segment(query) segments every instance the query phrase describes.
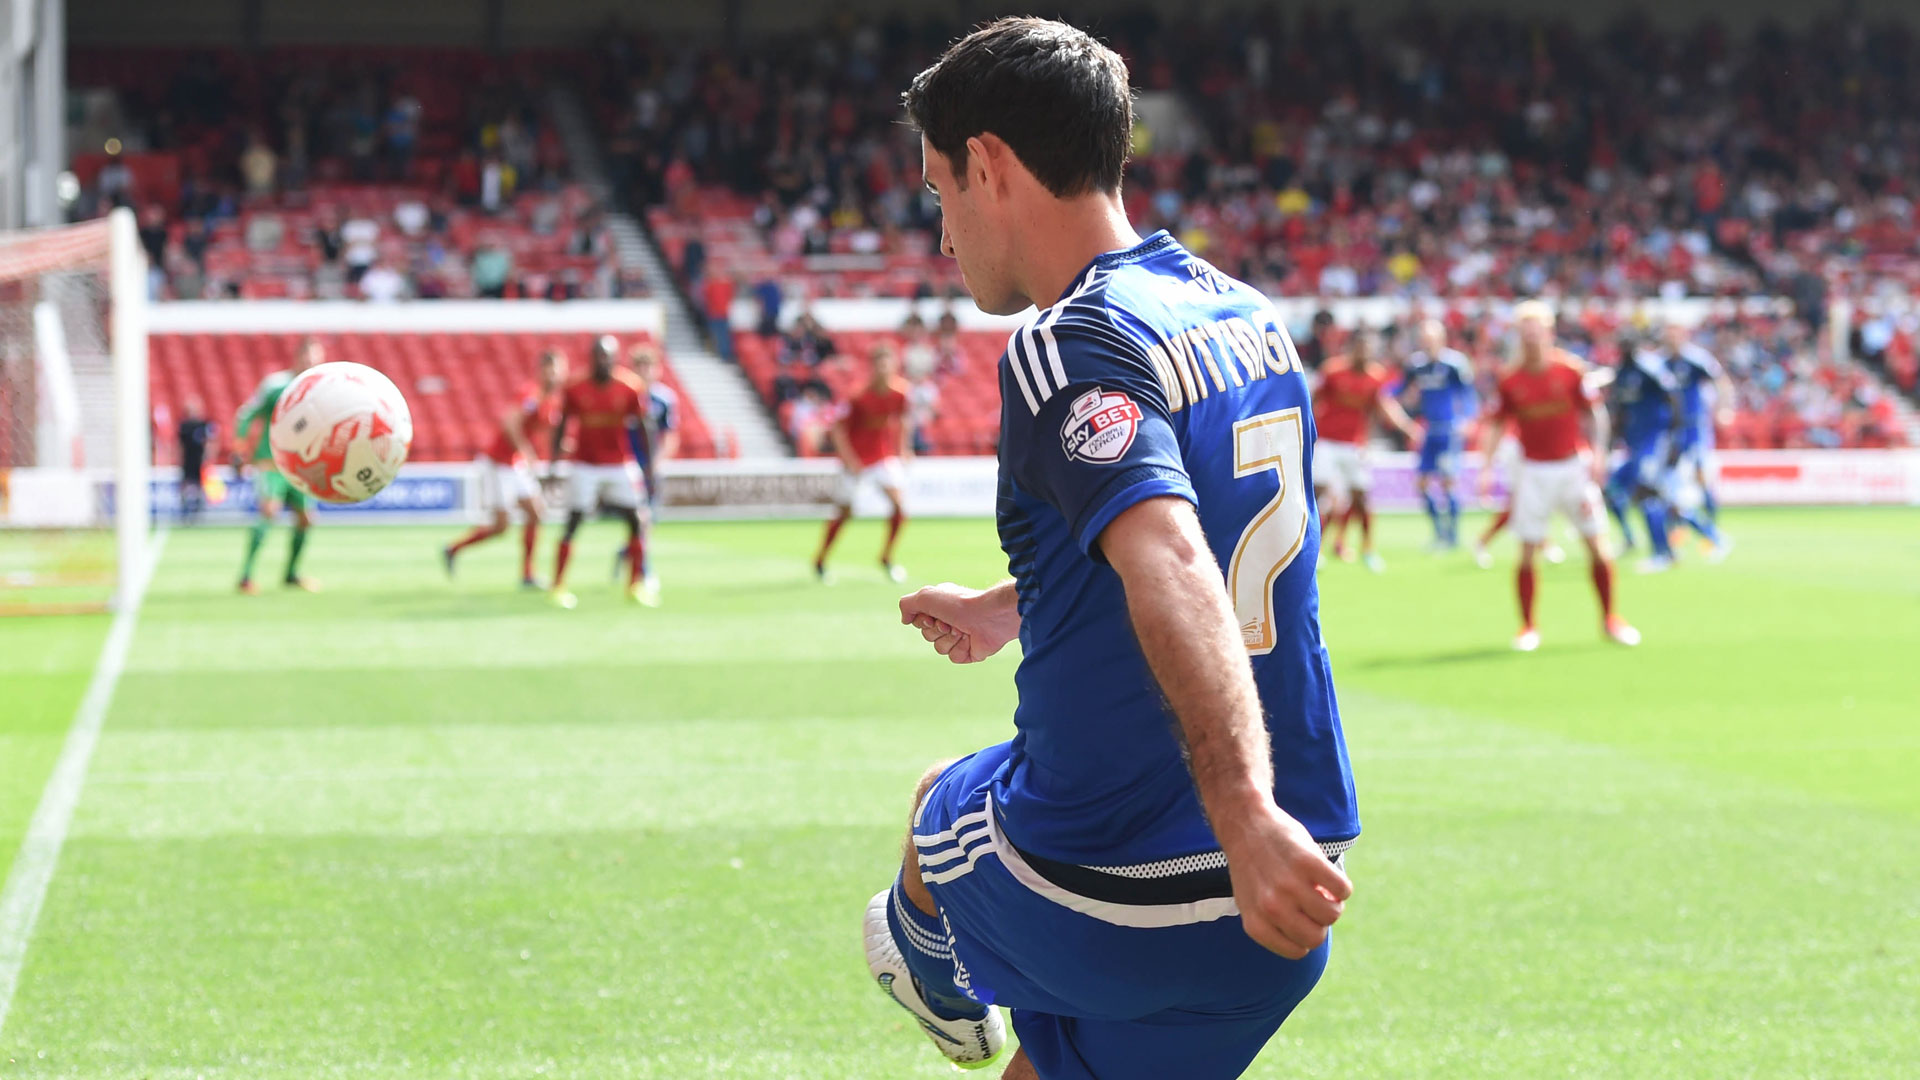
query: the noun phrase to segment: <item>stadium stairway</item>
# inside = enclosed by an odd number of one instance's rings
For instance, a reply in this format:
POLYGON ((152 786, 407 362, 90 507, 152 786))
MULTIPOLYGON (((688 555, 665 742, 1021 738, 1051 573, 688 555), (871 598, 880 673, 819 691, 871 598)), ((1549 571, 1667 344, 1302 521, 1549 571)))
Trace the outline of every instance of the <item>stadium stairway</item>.
POLYGON ((792 457, 792 450, 741 368, 716 355, 707 345, 693 311, 677 291, 673 277, 655 245, 646 236, 635 219, 612 195, 591 130, 576 96, 569 88, 553 88, 548 106, 576 177, 608 208, 607 223, 621 268, 639 272, 665 312, 664 347, 680 382, 718 438, 729 443, 719 455, 761 459, 792 457))
POLYGON ((1920 448, 1920 409, 1916 408, 1914 400, 1900 390, 1882 369, 1868 364, 1857 364, 1858 368, 1865 372, 1874 385, 1892 404, 1908 446, 1920 448))

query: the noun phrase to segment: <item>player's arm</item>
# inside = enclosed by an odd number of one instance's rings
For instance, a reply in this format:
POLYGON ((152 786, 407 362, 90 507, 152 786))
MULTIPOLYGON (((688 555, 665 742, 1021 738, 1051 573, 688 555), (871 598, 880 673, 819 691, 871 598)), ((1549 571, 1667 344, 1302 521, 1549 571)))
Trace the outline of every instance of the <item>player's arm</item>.
POLYGON ((240 471, 243 461, 254 454, 259 439, 267 437, 268 412, 265 408, 265 382, 240 407, 236 413, 233 426, 234 434, 232 445, 233 467, 236 473, 240 471), (260 430, 256 435, 252 430, 257 423, 260 430))
POLYGON ((1499 448, 1511 423, 1511 417, 1505 408, 1504 401, 1499 401, 1494 410, 1486 415, 1483 422, 1483 442, 1480 466, 1477 479, 1478 494, 1482 500, 1486 499, 1491 491, 1495 471, 1494 467, 1499 448))
POLYGON ((501 422, 502 429, 518 452, 530 465, 538 461, 538 454, 527 436, 525 423, 528 410, 524 404, 508 410, 502 417, 501 422))
POLYGON ((913 456, 912 447, 912 427, 907 410, 904 405, 899 415, 899 432, 896 456, 903 461, 907 461, 913 456))
POLYGON ((1678 463, 1681 456, 1683 434, 1688 423, 1684 405, 1684 396, 1677 383, 1670 380, 1662 385, 1662 391, 1666 396, 1668 405, 1669 427, 1668 431, 1666 465, 1670 468, 1678 463))
POLYGON ((1410 442, 1417 442, 1419 438, 1419 429, 1400 403, 1392 396, 1383 393, 1375 399, 1375 412, 1383 420, 1398 431, 1410 442))
POLYGON ((641 472, 646 489, 649 493, 657 491, 657 470, 660 463, 653 453, 654 434, 649 423, 637 419, 630 421, 627 433, 630 448, 636 462, 642 463, 641 472))
POLYGON ((949 583, 926 587, 900 599, 901 622, 919 629, 935 651, 957 664, 974 663, 990 657, 1019 635, 1021 621, 1015 584, 1011 579, 985 590, 973 590, 949 583))
POLYGON ((652 457, 653 435, 647 412, 647 396, 634 387, 634 392, 627 404, 624 420, 629 447, 636 463, 643 463, 642 470, 648 486, 652 487, 654 469, 657 464, 652 457))
POLYGON ((670 400, 663 414, 663 422, 655 433, 651 460, 656 468, 677 456, 681 440, 679 427, 677 402, 670 400))
POLYGON ((631 451, 637 462, 643 462, 643 474, 651 488, 658 463, 653 454, 654 436, 649 424, 638 418, 630 418, 628 422, 627 437, 631 451))
POLYGON ((1178 721, 1187 748, 1188 764, 1210 822, 1228 861, 1235 897, 1246 932, 1269 950, 1297 960, 1322 943, 1352 892, 1348 879, 1328 861, 1309 832, 1274 802, 1272 749, 1251 668, 1218 563, 1206 541, 1192 505, 1183 498, 1164 495, 1137 503, 1118 514, 1099 536, 1099 548, 1123 582, 1132 623, 1143 653, 1178 721))
POLYGON ((1418 380, 1412 377, 1404 377, 1393 395, 1395 399, 1403 408, 1409 412, 1419 409, 1424 396, 1424 390, 1418 380))
POLYGON ((1584 412, 1582 426, 1592 449, 1590 465, 1595 483, 1604 486, 1606 479, 1608 450, 1610 446, 1611 433, 1608 411, 1604 403, 1582 392, 1581 404, 1584 412))
POLYGON ((562 458, 566 430, 572 414, 572 403, 568 395, 563 395, 561 401, 561 409, 554 423, 550 439, 550 454, 548 459, 550 463, 558 463, 562 458))
POLYGON ((857 474, 861 468, 857 455, 853 452, 847 416, 843 410, 829 428, 829 438, 833 451, 842 463, 849 471, 857 474))

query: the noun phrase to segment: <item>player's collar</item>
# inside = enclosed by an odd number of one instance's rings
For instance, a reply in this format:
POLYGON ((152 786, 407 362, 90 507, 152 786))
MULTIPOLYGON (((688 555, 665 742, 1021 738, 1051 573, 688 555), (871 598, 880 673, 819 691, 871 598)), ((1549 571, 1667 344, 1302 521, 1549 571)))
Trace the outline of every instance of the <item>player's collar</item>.
MULTIPOLYGON (((1149 257, 1158 254, 1176 243, 1170 233, 1163 229, 1156 231, 1132 247, 1097 255, 1088 265, 1089 269, 1094 267, 1109 268, 1149 257)), ((1075 279, 1076 283, 1086 274, 1084 269, 1075 279)))

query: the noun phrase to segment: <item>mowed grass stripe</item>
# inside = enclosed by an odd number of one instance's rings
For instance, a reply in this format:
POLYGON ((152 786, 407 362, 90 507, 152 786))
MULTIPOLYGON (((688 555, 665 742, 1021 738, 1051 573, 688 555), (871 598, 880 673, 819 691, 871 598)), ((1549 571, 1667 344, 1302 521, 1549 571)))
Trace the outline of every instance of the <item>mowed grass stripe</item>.
POLYGON ((111 622, 97 662, 27 825, 18 850, 0 884, 0 1029, 4 1028, 48 887, 57 867, 106 716, 112 703, 138 623, 140 606, 155 565, 163 555, 168 534, 163 527, 152 539, 129 579, 120 582, 122 600, 111 622))
POLYGON ((911 1077, 925 1052, 853 965, 820 963, 851 948, 871 874, 857 874, 898 844, 892 829, 773 828, 538 837, 283 838, 77 843, 70 881, 101 895, 75 952, 51 948, 36 969, 46 993, 0 1041, 0 1049, 25 1062, 52 1045, 43 1075, 147 1076, 149 1063, 177 1063, 213 1076, 528 1076, 540 1065, 560 1076, 754 1075, 745 1070, 767 1061, 794 1062, 801 1076, 834 1062, 911 1077), (846 1038, 854 1011, 885 1044, 846 1038), (714 1071, 672 1072, 702 1060, 714 1071))
POLYGON ((625 728, 580 725, 288 730, 121 735, 110 743, 100 763, 104 780, 93 789, 78 828, 89 835, 153 837, 240 834, 430 835, 443 832, 530 833, 640 828, 678 829, 744 823, 904 826, 912 783, 942 752, 949 757, 1004 736, 1004 721, 985 717, 908 726, 890 718, 670 724, 625 728))
POLYGON ((892 716, 909 725, 954 715, 989 714, 1010 722, 1015 698, 1006 673, 929 662, 927 657, 782 661, 729 659, 692 662, 649 661, 643 655, 625 664, 569 664, 556 669, 417 668, 356 671, 350 677, 290 679, 284 672, 259 672, 183 675, 136 673, 125 676, 129 705, 115 718, 118 731, 459 725, 537 726, 551 723, 652 724, 692 718, 710 724, 775 717, 892 716))
MULTIPOLYGON (((1898 674, 1920 635, 1920 606, 1896 597, 1920 578, 1920 560, 1891 558, 1920 528, 1920 511, 1837 510, 1727 512, 1726 527, 1743 541, 1727 565, 1707 567, 1696 560, 1667 575, 1640 577, 1624 559, 1616 588, 1622 608, 1646 634, 1645 645, 1628 652, 1600 641, 1592 592, 1578 556, 1543 575, 1545 649, 1533 656, 1514 655, 1503 644, 1514 627, 1511 565, 1481 573, 1459 559, 1398 558, 1382 579, 1334 565, 1322 572, 1323 610, 1339 687, 1441 706, 1653 757, 1797 787, 1828 798, 1920 816, 1920 751, 1913 747, 1912 698, 1898 674), (1881 561, 1872 570, 1893 592, 1878 596, 1852 586, 1733 574, 1755 548, 1757 557, 1812 568, 1851 550, 1881 561)), ((1401 519, 1387 526, 1403 552, 1421 524, 1401 519)))
POLYGON ((0 882, 6 879, 40 795, 88 683, 110 621, 106 616, 85 615, 0 619, 0 882))

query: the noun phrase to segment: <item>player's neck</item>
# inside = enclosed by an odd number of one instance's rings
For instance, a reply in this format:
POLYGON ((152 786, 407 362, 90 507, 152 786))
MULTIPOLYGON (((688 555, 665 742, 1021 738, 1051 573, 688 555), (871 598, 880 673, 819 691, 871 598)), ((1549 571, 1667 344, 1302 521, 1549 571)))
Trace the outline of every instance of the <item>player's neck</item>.
POLYGON ((1118 192, 1111 194, 1091 194, 1063 200, 1047 200, 1037 205, 1021 224, 1022 261, 1026 269, 1023 291, 1037 307, 1046 308, 1057 302, 1091 261, 1102 254, 1126 250, 1138 245, 1142 239, 1127 219, 1118 192))

